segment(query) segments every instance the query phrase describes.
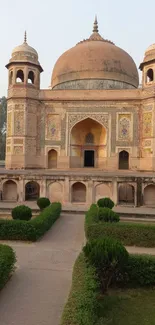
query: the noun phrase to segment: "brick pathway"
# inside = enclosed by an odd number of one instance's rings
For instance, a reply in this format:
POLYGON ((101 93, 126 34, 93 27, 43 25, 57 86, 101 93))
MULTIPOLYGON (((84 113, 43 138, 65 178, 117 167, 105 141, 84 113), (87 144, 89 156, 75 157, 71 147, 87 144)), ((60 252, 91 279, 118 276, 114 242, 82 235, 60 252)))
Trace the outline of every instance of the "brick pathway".
POLYGON ((68 214, 63 216, 57 221, 53 227, 44 237, 40 242, 34 243, 8 242, 4 242, 10 245, 15 249, 17 256, 17 270, 11 279, 0 293, 0 325, 59 325, 62 311, 70 289, 72 276, 72 269, 76 258, 81 250, 84 240, 84 232, 83 228, 84 216, 75 214, 75 215, 68 214))

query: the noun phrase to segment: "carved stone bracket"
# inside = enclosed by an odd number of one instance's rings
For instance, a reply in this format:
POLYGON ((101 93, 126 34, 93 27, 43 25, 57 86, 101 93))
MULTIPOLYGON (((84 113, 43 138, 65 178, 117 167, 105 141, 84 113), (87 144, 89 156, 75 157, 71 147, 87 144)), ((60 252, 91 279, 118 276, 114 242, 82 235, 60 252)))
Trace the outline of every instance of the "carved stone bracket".
POLYGON ((87 114, 83 113, 84 114, 80 113, 82 114, 69 114, 68 118, 69 130, 77 123, 85 119, 89 118, 94 120, 98 122, 102 125, 107 129, 108 129, 108 127, 109 115, 107 114, 88 113, 87 114))

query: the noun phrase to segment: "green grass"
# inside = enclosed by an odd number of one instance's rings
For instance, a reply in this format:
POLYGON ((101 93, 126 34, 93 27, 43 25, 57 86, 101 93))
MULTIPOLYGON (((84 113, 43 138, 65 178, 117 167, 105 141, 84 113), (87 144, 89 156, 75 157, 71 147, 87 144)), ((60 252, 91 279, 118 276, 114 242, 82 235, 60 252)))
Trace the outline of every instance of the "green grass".
POLYGON ((116 289, 110 290, 108 295, 104 297, 101 301, 101 317, 95 325, 155 325, 155 289, 146 288, 148 289, 141 288, 136 289, 116 289))

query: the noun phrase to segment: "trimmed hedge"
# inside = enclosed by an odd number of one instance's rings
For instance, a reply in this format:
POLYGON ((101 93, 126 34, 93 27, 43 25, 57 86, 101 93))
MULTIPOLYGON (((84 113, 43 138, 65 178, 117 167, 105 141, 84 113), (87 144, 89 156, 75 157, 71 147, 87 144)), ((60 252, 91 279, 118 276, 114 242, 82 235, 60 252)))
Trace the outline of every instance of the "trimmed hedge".
POLYGON ((51 203, 49 199, 45 197, 41 197, 39 198, 38 198, 37 202, 38 208, 39 206, 40 210, 42 210, 49 206, 51 203))
POLYGON ((133 246, 133 245, 137 246, 146 247, 155 247, 155 225, 153 224, 143 224, 122 222, 112 223, 102 222, 98 222, 98 209, 96 205, 94 203, 86 213, 85 222, 85 231, 87 239, 96 239, 103 236, 109 236, 118 240, 119 240, 125 245, 133 246))
POLYGON ((23 205, 19 205, 21 206, 16 206, 16 207, 12 209, 12 218, 15 220, 22 220, 29 221, 32 217, 32 211, 30 207, 23 205))
POLYGON ((127 265, 125 267, 124 271, 127 275, 127 282, 134 287, 137 286, 154 286, 155 284, 155 256, 139 255, 129 255, 129 257, 127 265))
POLYGON ((53 224, 58 218, 60 216, 61 210, 61 203, 57 202, 56 202, 54 203, 53 203, 42 211, 38 217, 29 221, 13 220, 0 220, 0 240, 18 240, 35 241, 45 234, 45 232, 50 229, 53 224))
POLYGON ((93 325, 97 323, 98 317, 98 309, 99 281, 96 275, 94 266, 88 266, 83 253, 81 253, 77 259, 75 263, 73 273, 72 286, 67 303, 66 304, 63 312, 61 321, 61 325, 93 325))
POLYGON ((0 289, 2 289, 4 285, 5 285, 9 278, 11 274, 14 270, 14 267, 16 260, 15 254, 12 248, 6 245, 4 245, 0 244, 0 289))
POLYGON ((114 203, 110 198, 104 197, 106 198, 102 198, 97 201, 97 204, 99 207, 112 209, 114 207, 114 203))

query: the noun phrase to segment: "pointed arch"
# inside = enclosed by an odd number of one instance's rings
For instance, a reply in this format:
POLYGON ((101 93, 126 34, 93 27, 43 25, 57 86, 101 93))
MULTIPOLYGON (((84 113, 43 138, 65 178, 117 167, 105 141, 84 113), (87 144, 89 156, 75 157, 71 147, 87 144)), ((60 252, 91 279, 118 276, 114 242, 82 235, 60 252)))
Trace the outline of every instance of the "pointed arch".
POLYGON ((135 190, 134 186, 130 184, 125 183, 123 184, 119 184, 118 191, 118 203, 121 205, 130 204, 134 205, 135 203, 135 190))
POLYGON ((86 185, 81 182, 76 182, 72 185, 71 190, 71 202, 74 203, 85 203, 86 201, 86 185))
POLYGON ((11 180, 6 180, 8 181, 4 182, 3 187, 3 191, 2 196, 3 200, 10 201, 17 201, 18 196, 17 189, 17 185, 15 181, 11 180))
POLYGON ((61 183, 57 182, 53 182, 51 183, 50 183, 48 188, 49 198, 51 202, 61 202, 62 204, 63 198, 63 188, 61 183))
POLYGON ((86 117, 75 123, 71 129, 70 138, 70 167, 76 168, 83 167, 98 167, 98 160, 102 163, 102 159, 107 156, 107 149, 106 145, 107 141, 107 131, 105 127, 98 120, 97 122, 94 118, 86 117))
POLYGON ((23 70, 19 69, 16 73, 16 83, 24 83, 24 74, 23 70))
POLYGON ((39 198, 40 192, 40 185, 35 181, 30 181, 26 183, 25 188, 25 200, 28 201, 35 201, 39 198))
POLYGON ((48 169, 52 169, 57 168, 57 162, 58 154, 56 150, 55 149, 51 149, 50 151, 49 149, 48 156, 48 169))
POLYGON ((144 205, 148 206, 153 207, 155 206, 155 184, 151 184, 147 185, 144 189, 144 205))
POLYGON ((119 152, 119 169, 124 170, 130 169, 129 168, 129 153, 125 150, 121 150, 123 151, 119 152))

